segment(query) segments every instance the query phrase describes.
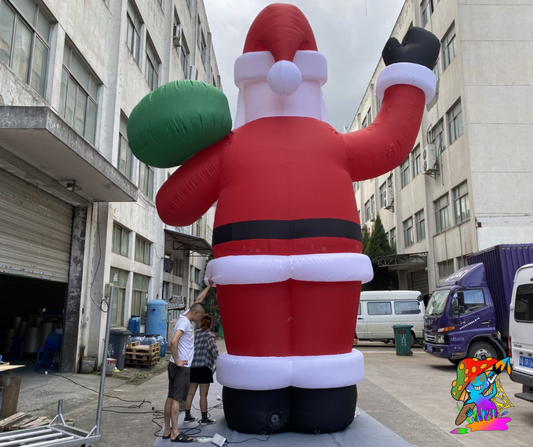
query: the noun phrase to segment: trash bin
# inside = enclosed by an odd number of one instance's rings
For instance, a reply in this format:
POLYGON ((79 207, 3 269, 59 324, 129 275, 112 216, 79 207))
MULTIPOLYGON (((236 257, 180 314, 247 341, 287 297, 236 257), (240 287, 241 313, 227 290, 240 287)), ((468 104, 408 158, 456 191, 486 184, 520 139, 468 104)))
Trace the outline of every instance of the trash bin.
POLYGON ((397 325, 393 325, 392 327, 394 331, 396 351, 396 355, 401 356, 411 356, 414 354, 411 350, 411 331, 412 325, 407 325, 399 324, 397 325))
POLYGON ((117 369, 121 370, 124 369, 126 350, 127 344, 130 338, 131 334, 130 330, 112 329, 110 331, 108 350, 108 355, 109 357, 117 360, 116 365, 117 369))

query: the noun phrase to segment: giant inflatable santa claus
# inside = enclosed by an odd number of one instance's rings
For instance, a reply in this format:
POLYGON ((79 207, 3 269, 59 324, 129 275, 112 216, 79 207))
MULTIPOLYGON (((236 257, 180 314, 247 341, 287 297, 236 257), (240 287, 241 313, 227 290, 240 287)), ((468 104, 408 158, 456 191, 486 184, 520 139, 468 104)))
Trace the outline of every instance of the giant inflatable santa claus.
POLYGON ((235 128, 230 132, 229 112, 223 93, 200 82, 180 81, 163 86, 144 98, 131 115, 128 130, 132 151, 144 162, 161 167, 183 165, 163 184, 156 198, 159 215, 166 224, 177 226, 191 225, 217 201, 213 238, 214 259, 208 265, 207 274, 217 285, 217 293, 227 350, 218 360, 217 379, 223 386, 224 411, 229 427, 243 432, 256 433, 288 430, 313 433, 343 430, 353 421, 356 406, 357 384, 364 378, 363 355, 352 349, 361 284, 372 280, 372 263, 362 252, 361 229, 352 183, 376 177, 397 167, 411 153, 419 128, 424 106, 434 95, 435 79, 432 68, 438 55, 439 42, 431 33, 419 28, 411 28, 401 44, 394 38, 388 41, 382 56, 387 66, 379 75, 375 92, 383 104, 372 125, 356 132, 341 135, 328 124, 321 88, 327 79, 326 57, 319 53, 311 27, 299 8, 286 4, 273 4, 264 9, 251 25, 242 54, 235 62, 235 80, 240 92, 235 128))

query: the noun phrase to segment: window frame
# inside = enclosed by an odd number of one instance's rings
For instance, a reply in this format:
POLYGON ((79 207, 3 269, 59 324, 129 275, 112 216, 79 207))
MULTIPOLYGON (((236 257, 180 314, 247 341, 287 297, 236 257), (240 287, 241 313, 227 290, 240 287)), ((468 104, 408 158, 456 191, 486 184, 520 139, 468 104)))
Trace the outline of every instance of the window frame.
POLYGON ((123 174, 131 181, 133 181, 134 165, 134 161, 135 159, 131 150, 129 146, 129 142, 127 138, 127 120, 125 116, 121 113, 120 119, 119 130, 119 139, 117 159, 117 169, 123 174))
POLYGON ((380 302, 376 301, 368 301, 367 304, 367 315, 371 316, 375 316, 392 315, 392 303, 389 301, 384 301, 380 302), (378 305, 376 309, 378 313, 374 313, 374 309, 375 305, 378 305), (388 306, 388 310, 390 311, 387 312, 387 304, 388 306), (385 313, 382 312, 382 310, 385 310, 385 313))
POLYGON ((444 152, 446 148, 445 133, 444 123, 442 117, 430 130, 430 143, 435 145, 436 155, 437 157, 444 152))
POLYGON ((408 156, 400 166, 401 189, 405 188, 409 183, 411 181, 410 166, 410 157, 408 156))
POLYGON ((152 91, 156 89, 159 85, 159 70, 161 62, 154 45, 149 35, 147 34, 145 49, 145 54, 146 58, 145 65, 145 79, 151 90, 152 91))
POLYGON ((421 241, 425 240, 426 233, 425 230, 425 222, 424 209, 422 209, 414 215, 416 231, 416 238, 417 242, 421 242, 421 241))
POLYGON ((150 288, 150 282, 152 278, 148 276, 139 274, 137 273, 133 273, 132 289, 131 304, 130 308, 131 310, 131 315, 140 316, 141 318, 141 324, 146 324, 146 311, 142 311, 146 309, 146 305, 148 301, 148 297, 150 288), (140 288, 137 280, 141 280, 140 288))
POLYGON ((456 38, 455 23, 452 24, 444 36, 441 42, 442 65, 443 73, 455 58, 457 54, 456 43, 456 38))
POLYGON ((385 180, 379 187, 380 207, 380 208, 384 208, 386 205, 386 195, 387 187, 387 183, 385 180))
POLYGON ((453 259, 448 259, 450 260, 446 260, 438 262, 437 263, 437 267, 439 278, 440 279, 445 279, 449 277, 455 271, 454 268, 454 264, 453 259))
POLYGON ((148 240, 137 234, 135 242, 135 247, 134 260, 143 264, 151 266, 152 254, 152 243, 148 240))
POLYGON ((466 180, 452 190, 454 219, 456 225, 464 222, 470 219, 469 193, 468 188, 468 184, 466 180))
POLYGON ((412 216, 407 219, 403 221, 404 243, 404 247, 407 248, 413 245, 414 245, 415 242, 414 235, 413 218, 412 216))
POLYGON ((451 227, 449 212, 450 203, 449 200, 449 194, 445 193, 433 202, 435 211, 435 217, 436 233, 439 233, 451 227), (446 199, 445 204, 443 204, 444 199, 446 199))
POLYGON ((135 4, 130 0, 128 0, 126 19, 126 44, 131 54, 140 68, 141 60, 142 32, 143 22, 139 12, 135 4))
POLYGON ((150 166, 142 162, 139 162, 139 169, 138 188, 145 196, 151 200, 153 200, 154 196, 154 190, 155 170, 150 166))
POLYGON ((114 286, 113 304, 111 310, 111 326, 122 326, 124 323, 124 315, 127 285, 130 272, 114 267, 110 267, 110 281, 114 286), (115 274, 118 274, 117 281, 114 280, 115 274))
POLYGON ((417 144, 411 153, 412 161, 412 177, 413 179, 421 173, 421 149, 420 144, 417 144))
POLYGON ((129 253, 129 237, 131 232, 121 225, 115 222, 113 224, 112 247, 112 252, 123 256, 128 257, 129 253), (118 235, 119 239, 119 246, 117 247, 115 243, 118 235))
POLYGON ((446 115, 447 116, 448 136, 450 145, 454 143, 459 137, 463 135, 462 110, 461 98, 449 109, 446 115))

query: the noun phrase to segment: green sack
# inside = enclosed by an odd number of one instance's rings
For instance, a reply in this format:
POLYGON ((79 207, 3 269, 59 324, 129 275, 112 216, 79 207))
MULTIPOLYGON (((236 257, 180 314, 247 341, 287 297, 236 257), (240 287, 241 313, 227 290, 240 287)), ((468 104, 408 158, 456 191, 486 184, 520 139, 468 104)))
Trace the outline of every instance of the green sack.
POLYGON ((127 129, 129 145, 134 155, 145 164, 160 168, 167 168, 181 165, 194 154, 220 140, 230 133, 232 125, 227 97, 218 89, 200 81, 178 80, 163 85, 145 96, 133 110, 129 118, 127 129))

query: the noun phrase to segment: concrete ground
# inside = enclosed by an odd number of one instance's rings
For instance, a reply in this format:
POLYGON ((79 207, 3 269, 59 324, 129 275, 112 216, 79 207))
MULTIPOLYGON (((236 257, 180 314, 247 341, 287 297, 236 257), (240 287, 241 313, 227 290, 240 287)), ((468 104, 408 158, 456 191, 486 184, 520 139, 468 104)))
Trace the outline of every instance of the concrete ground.
MULTIPOLYGON (((358 385, 360 414, 344 432, 328 435, 308 435, 285 433, 269 436, 252 436, 231 431, 225 424, 221 401, 216 399, 221 393, 221 385, 214 383, 209 394, 210 413, 218 423, 211 426, 184 425, 180 415, 180 428, 187 427, 191 436, 211 436, 216 433, 223 434, 229 441, 249 444, 264 440, 266 446, 339 446, 343 447, 380 446, 466 446, 473 447, 502 444, 517 446, 530 446, 533 423, 533 405, 514 397, 514 393, 521 391, 521 386, 510 381, 507 376, 501 375, 502 386, 514 406, 508 409, 508 416, 512 419, 506 432, 473 432, 461 435, 449 433, 455 428, 454 422, 458 412, 456 403, 450 396, 451 382, 455 379, 456 369, 452 364, 423 352, 421 348, 413 348, 414 356, 397 356, 394 346, 381 343, 363 343, 356 347, 365 355, 365 379, 358 385)), ((103 447, 117 447, 126 443, 132 447, 150 446, 161 447, 173 445, 169 441, 156 437, 163 425, 162 410, 166 398, 167 382, 166 374, 161 372, 162 363, 155 375, 147 380, 151 372, 147 369, 135 383, 127 380, 128 372, 106 379, 106 396, 102 420, 102 439, 97 445, 103 447)), ((97 394, 91 390, 99 391, 99 376, 78 374, 61 377, 50 374, 45 376, 28 371, 22 373, 22 387, 18 411, 54 416, 58 399, 64 399, 64 417, 74 420, 77 427, 89 430, 95 425, 97 394)), ((224 342, 219 340, 220 352, 225 352, 224 342)), ((193 407, 199 408, 198 397, 193 407)))

